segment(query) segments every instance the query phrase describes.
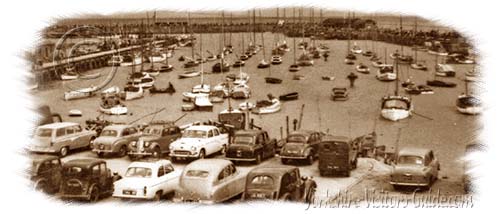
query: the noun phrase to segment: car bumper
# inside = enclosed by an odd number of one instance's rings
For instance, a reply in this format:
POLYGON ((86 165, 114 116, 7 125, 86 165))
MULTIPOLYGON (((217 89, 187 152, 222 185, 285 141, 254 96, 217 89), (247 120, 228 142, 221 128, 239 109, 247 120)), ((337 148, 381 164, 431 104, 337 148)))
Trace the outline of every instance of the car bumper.
POLYGON ((96 149, 91 150, 95 153, 117 153, 117 151, 111 150, 106 150, 96 149))
POLYGON ((154 154, 151 152, 144 152, 146 151, 142 152, 136 152, 130 151, 132 152, 128 152, 128 155, 135 156, 150 156, 154 154))
POLYGON ((256 158, 254 157, 250 158, 240 157, 225 157, 225 159, 233 161, 247 161, 249 162, 256 161, 256 158))
POLYGON ((197 152, 193 152, 181 154, 179 153, 172 152, 168 155, 171 157, 182 158, 195 158, 199 156, 199 153, 197 152))
POLYGON ((65 194, 61 194, 60 196, 61 198, 72 199, 88 200, 90 200, 90 195, 81 195, 65 194))
POLYGON ((36 147, 31 147, 27 148, 27 151, 37 153, 57 153, 58 151, 52 148, 36 147))
POLYGON ((279 157, 282 159, 307 159, 307 157, 301 156, 294 156, 280 155, 279 157))
POLYGON ((405 182, 393 181, 388 182, 392 185, 407 186, 426 186, 430 185, 428 183, 424 183, 410 182, 405 182))

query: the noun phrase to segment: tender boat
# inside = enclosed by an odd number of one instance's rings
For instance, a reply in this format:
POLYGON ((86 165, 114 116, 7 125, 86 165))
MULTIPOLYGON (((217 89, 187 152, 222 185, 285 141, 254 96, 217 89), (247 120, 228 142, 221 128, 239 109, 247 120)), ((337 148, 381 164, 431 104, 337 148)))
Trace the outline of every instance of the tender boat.
POLYGON ((280 111, 281 107, 281 103, 278 99, 268 95, 270 98, 270 100, 266 100, 258 101, 256 105, 252 110, 252 113, 257 114, 267 114, 274 113, 280 111))
POLYGON ((257 68, 261 69, 264 68, 268 68, 270 65, 270 63, 269 63, 263 59, 263 60, 260 61, 257 67, 257 68))
POLYGON ((282 62, 282 57, 280 56, 273 56, 271 60, 271 64, 276 65, 281 64, 282 62))
POLYGON ((233 65, 233 67, 241 67, 245 65, 245 61, 241 60, 237 60, 233 65))
POLYGON ((365 50, 362 54, 363 56, 368 57, 372 57, 374 53, 372 51, 368 50, 366 52, 365 50))
POLYGON ((249 59, 250 57, 246 54, 244 54, 240 56, 239 59, 243 61, 245 61, 249 59))
POLYGON ((322 76, 322 80, 331 81, 335 80, 335 77, 333 76, 322 76))
POLYGON ((392 81, 396 80, 397 76, 393 66, 392 65, 388 65, 386 64, 379 68, 377 72, 376 78, 381 81, 392 81))
POLYGON ((457 110, 461 113, 466 114, 474 115, 479 114, 483 111, 482 103, 481 103, 480 99, 475 96, 471 95, 461 94, 463 95, 458 96, 456 103, 457 110))
POLYGON ((181 78, 189 78, 199 76, 201 75, 201 72, 199 71, 187 71, 178 75, 180 79, 181 78))
POLYGON ((305 79, 305 76, 303 75, 297 74, 293 76, 293 80, 301 80, 305 79))
POLYGON ((297 92, 292 92, 290 93, 284 94, 280 96, 279 95, 279 100, 282 101, 288 101, 297 100, 299 97, 299 93, 297 92))
POLYGON ((128 110, 126 106, 122 104, 118 95, 119 94, 104 94, 101 98, 101 103, 99 107, 99 111, 105 114, 112 115, 120 115, 127 114, 128 110))
POLYGON ((424 94, 422 95, 430 94, 434 94, 434 93, 433 89, 426 85, 421 85, 409 84, 405 86, 404 85, 404 90, 409 94, 415 95, 424 94))
POLYGON ((167 65, 163 65, 159 67, 159 72, 163 73, 164 72, 168 72, 172 71, 174 67, 172 66, 174 65, 168 64, 167 65))
POLYGON ((383 67, 385 64, 380 61, 373 61, 372 64, 374 67, 379 68, 383 67))
POLYGON ((232 98, 237 99, 247 99, 249 98, 251 94, 250 87, 244 84, 240 84, 233 87, 232 92, 231 94, 232 98))
POLYGON ((356 66, 356 71, 364 74, 369 74, 370 72, 370 68, 369 70, 368 66, 365 65, 361 63, 360 64, 356 66))
POLYGON ((412 69, 419 70, 427 71, 427 66, 422 62, 413 62, 415 63, 411 63, 410 66, 412 69))
POLYGON ((125 98, 123 99, 128 100, 138 99, 142 97, 143 97, 144 93, 144 89, 143 88, 139 86, 139 87, 131 85, 130 85, 124 88, 125 95, 125 98))
POLYGON ((348 100, 348 93, 347 88, 343 87, 334 87, 332 90, 332 92, 331 97, 333 101, 344 101, 348 100))
POLYGON ((361 54, 363 51, 360 47, 355 44, 354 45, 351 49, 351 52, 355 54, 361 54))
POLYGON ((288 70, 291 72, 296 72, 300 71, 300 66, 297 64, 294 64, 290 65, 288 70))

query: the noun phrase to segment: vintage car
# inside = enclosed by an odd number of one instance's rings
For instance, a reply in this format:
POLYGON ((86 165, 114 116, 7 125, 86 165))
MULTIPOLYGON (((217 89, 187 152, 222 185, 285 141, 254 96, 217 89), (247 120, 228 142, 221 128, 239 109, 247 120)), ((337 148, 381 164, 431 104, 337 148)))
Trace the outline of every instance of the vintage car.
POLYGON ((314 199, 317 186, 316 182, 310 177, 301 177, 299 169, 300 168, 288 166, 278 166, 276 167, 258 167, 253 169, 247 174, 246 179, 245 191, 242 197, 243 200, 260 200, 264 199, 302 202, 307 203, 311 203, 314 199))
POLYGON ((143 132, 143 136, 136 141, 132 141, 129 145, 129 150, 128 155, 130 159, 134 159, 142 157, 152 156, 158 158, 164 154, 168 154, 171 143, 181 137, 181 131, 179 127, 172 123, 159 123, 157 124, 150 124, 143 132))
POLYGON ((121 157, 127 155, 129 142, 136 141, 143 135, 132 125, 118 124, 106 126, 102 131, 101 135, 92 142, 92 151, 96 153, 100 157, 102 157, 106 154, 115 154, 121 157))
POLYGON ((377 136, 375 131, 372 132, 358 137, 353 140, 353 143, 358 145, 359 147, 359 156, 364 157, 371 157, 375 154, 375 150, 377 146, 377 136))
POLYGON ((331 97, 333 101, 346 101, 348 98, 348 93, 347 88, 343 87, 334 87, 332 90, 332 92, 331 97))
POLYGON ((78 123, 68 122, 58 122, 40 126, 36 129, 34 137, 34 143, 28 147, 28 151, 39 153, 57 153, 63 157, 67 155, 70 150, 89 147, 91 141, 95 139, 96 135, 95 131, 84 130, 78 123))
POLYGON ((159 201, 163 196, 171 194, 175 192, 175 190, 179 183, 178 182, 181 171, 175 170, 170 161, 161 159, 151 159, 137 162, 133 162, 129 165, 123 179, 114 182, 114 190, 113 197, 133 199, 145 199, 159 201))
POLYGON ((270 139, 268 135, 267 131, 259 130, 240 130, 235 132, 234 138, 231 144, 230 144, 226 153, 226 159, 234 161, 253 161, 259 165, 263 158, 269 158, 274 157, 277 142, 276 139, 270 139))
POLYGON ((202 159, 208 156, 219 152, 223 153, 227 150, 228 144, 228 133, 221 133, 219 129, 215 126, 207 125, 195 125, 185 129, 183 133, 181 138, 175 141, 169 146, 171 161, 175 161, 180 158, 189 158, 202 159))
POLYGON ((316 131, 304 130, 297 130, 290 133, 287 138, 285 143, 281 149, 280 153, 280 157, 283 164, 287 164, 291 160, 306 160, 308 164, 312 164, 319 154, 317 153, 319 144, 321 142, 322 134, 316 131))
POLYGON ((176 192, 174 199, 174 202, 178 202, 182 201, 187 202, 198 202, 208 204, 223 202, 235 197, 243 193, 245 186, 245 174, 239 171, 231 161, 222 159, 202 159, 189 163, 184 169, 179 180, 179 188, 176 192))
POLYGON ((351 170, 357 168, 358 146, 354 144, 348 137, 342 136, 334 136, 328 135, 323 137, 322 141, 319 146, 319 162, 318 166, 321 177, 329 174, 334 175, 339 172, 343 173, 344 176, 349 177, 351 170))
POLYGON ((29 168, 29 175, 31 180, 33 184, 34 189, 42 191, 46 193, 58 193, 62 178, 62 167, 60 158, 58 156, 46 155, 32 155, 32 165, 30 170, 29 168))
POLYGON ((83 199, 94 203, 103 197, 112 195, 114 188, 113 183, 121 178, 117 173, 111 173, 110 169, 108 169, 105 161, 97 159, 73 159, 63 164, 63 177, 60 192, 62 198, 73 199, 83 199))
POLYGON ((430 188, 431 184, 438 179, 438 173, 440 169, 440 165, 432 150, 428 149, 420 148, 402 148, 398 153, 396 159, 396 164, 393 169, 390 176, 390 184, 392 184, 395 189, 399 189, 400 186, 414 186, 430 188))

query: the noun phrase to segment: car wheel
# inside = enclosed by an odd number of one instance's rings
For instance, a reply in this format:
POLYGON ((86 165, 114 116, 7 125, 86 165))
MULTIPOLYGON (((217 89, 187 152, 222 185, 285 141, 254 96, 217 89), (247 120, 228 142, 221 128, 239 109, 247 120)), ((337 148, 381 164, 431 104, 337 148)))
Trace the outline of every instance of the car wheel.
POLYGON ((65 157, 68 153, 68 147, 62 147, 59 152, 59 153, 61 157, 65 157))
POLYGON ((307 158, 307 162, 310 166, 311 165, 314 163, 314 157, 311 155, 310 154, 307 158))
POLYGON ((127 149, 125 145, 124 145, 122 146, 121 146, 118 153, 119 155, 119 157, 123 157, 127 155, 127 149))
POLYGON ((155 148, 153 151, 152 156, 156 158, 160 158, 161 154, 161 152, 160 148, 156 147, 155 148))
POLYGON ((204 159, 206 154, 205 155, 205 151, 203 148, 200 152, 199 157, 199 159, 204 159))
POLYGON ((346 170, 344 173, 345 177, 350 177, 350 170, 346 170))
POLYGON ((153 201, 160 201, 162 196, 162 192, 161 191, 157 191, 159 192, 156 192, 155 197, 154 195, 153 201))
POLYGON ((48 187, 46 181, 40 180, 38 181, 34 184, 34 188, 35 190, 40 191, 45 193, 49 192, 47 190, 47 188, 48 187))
POLYGON ((311 203, 314 199, 315 194, 316 190, 316 187, 311 187, 307 194, 308 194, 306 198, 306 203, 311 203))
POLYGON ((221 155, 225 155, 227 151, 227 146, 225 145, 223 145, 221 151, 220 150, 221 155))
POLYGON ((288 164, 288 159, 282 158, 281 160, 282 164, 286 164, 284 165, 288 164))
POLYGON ((262 160, 262 155, 260 154, 259 153, 256 157, 255 163, 258 164, 260 164, 262 160))
POLYGON ((104 153, 100 152, 98 152, 97 155, 99 158, 102 158, 106 155, 104 153))
POLYGON ((90 200, 88 201, 93 202, 97 202, 99 199, 99 189, 97 187, 93 187, 90 194, 90 200))

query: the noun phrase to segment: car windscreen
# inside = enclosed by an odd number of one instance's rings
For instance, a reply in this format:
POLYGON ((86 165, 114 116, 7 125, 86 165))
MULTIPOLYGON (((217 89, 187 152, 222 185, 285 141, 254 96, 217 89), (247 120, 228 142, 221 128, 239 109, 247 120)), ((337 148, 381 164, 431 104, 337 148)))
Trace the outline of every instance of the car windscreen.
POLYGON ((37 128, 36 135, 36 136, 41 137, 51 137, 52 133, 52 129, 44 128, 39 128, 38 130, 37 128))
POLYGON ((142 167, 132 167, 128 168, 126 173, 125 176, 126 177, 137 177, 146 178, 150 178, 152 174, 152 170, 150 168, 142 167))
POLYGON ((250 182, 250 185, 253 186, 273 186, 274 184, 274 180, 271 176, 265 175, 256 175, 258 176, 254 176, 250 182))
POLYGON ((100 135, 100 136, 111 137, 116 137, 118 134, 116 130, 108 130, 110 129, 106 130, 106 129, 102 131, 100 135))
POLYGON ((324 143, 320 144, 320 152, 324 152, 327 153, 331 152, 340 153, 347 153, 349 149, 348 146, 348 144, 344 142, 327 142, 329 143, 324 143))
POLYGON ((204 178, 208 177, 209 173, 208 171, 200 170, 188 170, 185 174, 187 177, 191 177, 204 178))
POLYGON ((423 158, 418 156, 414 156, 407 155, 403 156, 400 156, 398 159, 398 164, 405 164, 422 165, 423 163, 423 158))
POLYGON ((293 142, 302 143, 307 141, 306 137, 302 135, 291 135, 287 137, 287 142, 293 142))
POLYGON ((207 136, 207 132, 202 130, 188 130, 184 131, 184 132, 182 137, 187 138, 206 138, 207 136))
POLYGON ((63 172, 64 175, 67 176, 74 176, 78 175, 83 176, 87 174, 88 172, 87 170, 81 167, 77 166, 72 166, 70 167, 64 167, 63 172))
POLYGON ((250 145, 254 144, 254 138, 251 136, 236 136, 234 140, 234 144, 241 144, 250 145))
POLYGON ((161 135, 162 131, 162 129, 157 127, 149 127, 145 129, 143 133, 147 135, 161 135))

